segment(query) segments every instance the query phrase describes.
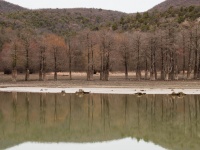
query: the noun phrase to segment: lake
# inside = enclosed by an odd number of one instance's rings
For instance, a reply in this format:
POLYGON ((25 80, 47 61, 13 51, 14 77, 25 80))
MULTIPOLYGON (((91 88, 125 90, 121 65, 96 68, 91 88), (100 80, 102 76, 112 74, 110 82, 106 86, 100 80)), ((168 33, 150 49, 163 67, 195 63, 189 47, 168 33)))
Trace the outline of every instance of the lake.
POLYGON ((60 93, 58 94, 34 93, 0 92, 0 149, 88 149, 125 149, 155 149, 162 150, 166 149, 179 150, 198 150, 200 146, 200 95, 149 95, 97 94, 91 94, 81 95, 60 93))

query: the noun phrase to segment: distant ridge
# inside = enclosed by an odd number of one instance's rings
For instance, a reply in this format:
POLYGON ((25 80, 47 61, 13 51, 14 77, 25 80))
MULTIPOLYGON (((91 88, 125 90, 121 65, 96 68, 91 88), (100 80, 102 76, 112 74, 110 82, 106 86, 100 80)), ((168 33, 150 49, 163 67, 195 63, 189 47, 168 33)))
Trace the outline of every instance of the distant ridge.
POLYGON ((0 0, 0 13, 6 13, 13 12, 17 11, 26 10, 26 9, 17 5, 7 2, 3 0, 0 0))
POLYGON ((176 8, 177 7, 181 7, 196 6, 200 6, 200 0, 167 0, 157 5, 151 9, 150 10, 150 11, 155 10, 164 11, 168 9, 168 8, 172 6, 176 8))

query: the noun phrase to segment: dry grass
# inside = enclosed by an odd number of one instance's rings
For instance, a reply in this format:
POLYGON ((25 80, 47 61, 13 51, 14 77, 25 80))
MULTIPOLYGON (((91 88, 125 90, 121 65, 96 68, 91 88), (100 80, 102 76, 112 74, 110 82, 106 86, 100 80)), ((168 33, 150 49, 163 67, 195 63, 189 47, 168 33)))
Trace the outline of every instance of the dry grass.
POLYGON ((0 73, 0 87, 55 87, 61 87, 65 88, 70 87, 89 87, 96 88, 94 87, 102 88, 106 87, 125 88, 158 88, 163 89, 161 88, 170 89, 200 89, 200 80, 190 80, 168 81, 157 81, 143 80, 139 81, 135 80, 135 73, 131 72, 128 80, 125 80, 124 75, 123 73, 118 72, 116 73, 111 73, 110 76, 110 80, 108 81, 100 81, 99 78, 99 74, 95 75, 94 76, 94 80, 92 81, 87 81, 86 78, 86 73, 73 73, 72 75, 73 79, 69 81, 69 77, 68 73, 59 73, 58 76, 58 81, 54 81, 53 77, 53 73, 48 73, 47 76, 48 80, 46 81, 38 81, 38 74, 31 74, 30 76, 30 80, 28 81, 24 81, 24 74, 18 74, 17 81, 18 82, 12 82, 11 77, 11 75, 5 75, 2 73, 0 73))

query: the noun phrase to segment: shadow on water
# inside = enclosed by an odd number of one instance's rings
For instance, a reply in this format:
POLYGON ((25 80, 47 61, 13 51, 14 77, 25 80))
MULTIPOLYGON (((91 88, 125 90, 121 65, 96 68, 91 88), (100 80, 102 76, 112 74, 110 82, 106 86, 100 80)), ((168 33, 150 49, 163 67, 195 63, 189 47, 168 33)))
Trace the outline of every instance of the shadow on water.
POLYGON ((187 95, 182 97, 171 95, 144 95, 140 96, 134 95, 119 95, 97 94, 88 94, 80 97, 75 94, 54 94, 18 93, 14 93, 0 93, 0 149, 4 149, 22 143, 29 141, 40 142, 74 142, 78 143, 91 142, 107 141, 125 138, 128 137, 137 138, 137 140, 151 141, 156 144, 168 149, 187 149, 194 150, 199 149, 200 145, 200 95, 187 95))

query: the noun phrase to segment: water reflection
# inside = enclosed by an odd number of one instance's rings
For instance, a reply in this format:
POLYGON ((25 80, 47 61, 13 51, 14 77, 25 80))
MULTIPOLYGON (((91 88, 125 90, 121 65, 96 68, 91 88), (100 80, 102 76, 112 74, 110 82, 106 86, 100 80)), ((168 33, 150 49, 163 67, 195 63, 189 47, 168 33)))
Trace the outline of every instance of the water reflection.
POLYGON ((182 97, 178 97, 171 95, 145 95, 141 96, 135 95, 103 95, 97 94, 85 95, 81 97, 71 94, 61 95, 63 94, 48 94, 18 93, 0 93, 0 149, 3 149, 27 142, 50 142, 55 143, 59 142, 72 143, 88 143, 110 141, 123 139, 128 137, 135 138, 139 141, 143 139, 146 142, 152 142, 167 149, 199 149, 200 145, 199 141, 200 137, 199 126, 200 128, 200 96, 196 95, 189 95, 182 97))
POLYGON ((159 146, 152 143, 148 143, 142 140, 139 141, 139 142, 135 139, 128 138, 124 139, 118 140, 113 141, 97 143, 83 143, 85 144, 79 143, 80 144, 74 143, 41 143, 27 142, 13 147, 8 149, 9 150, 19 150, 34 149, 41 149, 56 150, 54 149, 65 150, 67 149, 72 150, 108 150, 112 149, 119 150, 125 150, 123 149, 130 150, 134 150, 132 149, 139 150, 165 150, 165 149, 159 146))

